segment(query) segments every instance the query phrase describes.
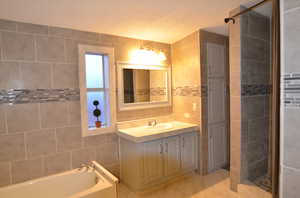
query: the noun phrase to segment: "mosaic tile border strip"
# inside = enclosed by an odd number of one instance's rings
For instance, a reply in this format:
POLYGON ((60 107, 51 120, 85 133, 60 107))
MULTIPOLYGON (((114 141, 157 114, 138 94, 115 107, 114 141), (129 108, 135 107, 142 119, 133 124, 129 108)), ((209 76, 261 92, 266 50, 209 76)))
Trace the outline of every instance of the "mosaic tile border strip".
POLYGON ((11 104, 35 103, 42 103, 60 101, 79 101, 80 99, 80 94, 79 89, 38 89, 34 90, 24 89, 13 89, 11 90, 0 90, 0 104, 8 103, 11 104))
POLYGON ((281 88, 283 91, 283 93, 282 98, 286 107, 295 107, 300 108, 300 73, 289 73, 284 75, 283 74, 281 81, 281 88))
POLYGON ((260 84, 262 85, 250 84, 244 84, 246 85, 242 85, 241 95, 244 96, 248 96, 265 95, 270 95, 272 92, 272 85, 266 85, 260 84))
POLYGON ((205 96, 207 92, 207 86, 182 86, 174 88, 173 89, 173 96, 199 96, 197 97, 205 96))
POLYGON ((164 87, 157 87, 153 88, 150 88, 150 95, 153 96, 166 96, 167 94, 167 89, 164 87))
MULTIPOLYGON (((154 87, 156 88, 144 89, 137 89, 136 91, 136 95, 143 96, 151 95, 152 96, 166 96, 167 94, 167 89, 163 87, 154 87)), ((132 95, 134 94, 134 91, 132 90, 125 90, 125 94, 132 95)))

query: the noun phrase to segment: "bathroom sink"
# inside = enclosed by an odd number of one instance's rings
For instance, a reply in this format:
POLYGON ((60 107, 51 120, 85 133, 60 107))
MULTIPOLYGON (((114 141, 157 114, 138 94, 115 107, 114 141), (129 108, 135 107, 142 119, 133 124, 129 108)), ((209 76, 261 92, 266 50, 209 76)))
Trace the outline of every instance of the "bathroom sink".
POLYGON ((177 135, 188 132, 192 132, 197 131, 199 130, 199 126, 194 124, 187 123, 175 121, 171 121, 171 122, 164 123, 160 123, 153 126, 144 126, 146 125, 136 127, 120 129, 118 130, 118 134, 119 136, 128 140, 133 141, 137 143, 143 142, 150 141, 171 136, 177 135))
POLYGON ((148 131, 158 131, 165 130, 173 128, 173 127, 172 123, 160 123, 162 124, 158 124, 153 126, 145 126, 145 129, 148 131))

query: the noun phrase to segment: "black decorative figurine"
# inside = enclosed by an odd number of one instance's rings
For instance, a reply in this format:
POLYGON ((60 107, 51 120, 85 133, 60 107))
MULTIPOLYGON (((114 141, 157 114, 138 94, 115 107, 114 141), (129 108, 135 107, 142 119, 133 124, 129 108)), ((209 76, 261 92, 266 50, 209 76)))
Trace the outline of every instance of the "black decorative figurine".
POLYGON ((102 110, 98 109, 99 101, 95 100, 93 102, 94 107, 95 105, 95 110, 93 111, 93 115, 97 118, 97 122, 96 120, 95 123, 96 128, 100 128, 102 124, 100 120, 99 122, 99 118, 101 115, 101 111, 102 110))

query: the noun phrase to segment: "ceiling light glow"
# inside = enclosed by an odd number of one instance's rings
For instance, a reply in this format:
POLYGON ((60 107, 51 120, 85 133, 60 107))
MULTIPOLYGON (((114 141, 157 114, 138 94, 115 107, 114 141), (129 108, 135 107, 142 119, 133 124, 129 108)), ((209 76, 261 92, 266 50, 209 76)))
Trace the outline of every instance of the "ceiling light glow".
POLYGON ((152 50, 144 49, 135 49, 137 50, 133 50, 130 55, 130 62, 133 64, 137 64, 154 65, 162 65, 165 60, 167 59, 164 53, 161 51, 158 53, 152 50))

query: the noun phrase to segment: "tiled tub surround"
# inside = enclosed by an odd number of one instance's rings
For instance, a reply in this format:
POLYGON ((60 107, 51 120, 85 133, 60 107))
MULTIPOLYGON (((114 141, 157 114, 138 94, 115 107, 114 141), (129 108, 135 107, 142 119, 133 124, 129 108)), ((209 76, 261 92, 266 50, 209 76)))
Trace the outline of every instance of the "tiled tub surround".
MULTIPOLYGON (((170 45, 162 43, 147 41, 91 32, 85 32, 69 29, 9 21, 0 19, 0 90, 19 89, 28 89, 32 90, 41 89, 76 89, 79 87, 78 82, 78 44, 96 45, 103 46, 114 47, 115 51, 115 57, 116 61, 128 62, 130 59, 130 51, 141 47, 142 46, 148 47, 154 50, 162 50, 165 54, 167 58, 165 65, 171 65, 170 45)), ((123 121, 170 114, 173 111, 171 107, 160 108, 131 111, 131 113, 125 112, 117 112, 118 121, 123 121)))
POLYGON ((69 170, 78 167, 85 162, 96 160, 117 175, 119 170, 117 136, 114 134, 94 136, 81 138, 80 115, 80 106, 79 101, 70 101, 68 102, 57 102, 28 104, 6 105, 0 105, 0 164, 0 185, 2 186, 17 183, 36 178, 69 170))
MULTIPOLYGON (((65 171, 79 166, 83 162, 95 159, 117 175, 119 170, 118 147, 116 135, 112 134, 81 138, 80 103, 78 96, 78 55, 77 44, 85 44, 115 47, 116 61, 128 61, 130 49, 139 48, 144 41, 115 36, 54 27, 15 22, 0 19, 0 88, 1 92, 0 117, 0 186, 17 183, 47 175, 65 171), (19 97, 8 97, 15 94, 19 97), (10 89, 20 90, 14 92, 10 89), (17 103, 12 105, 8 103, 17 103)), ((171 107, 165 108, 141 110, 129 112, 117 112, 117 121, 123 121, 141 118, 153 117, 161 115, 169 115, 172 111, 171 107)), ((156 42, 147 42, 147 46, 164 51, 167 57, 167 64, 170 64, 170 45, 156 42)))

